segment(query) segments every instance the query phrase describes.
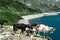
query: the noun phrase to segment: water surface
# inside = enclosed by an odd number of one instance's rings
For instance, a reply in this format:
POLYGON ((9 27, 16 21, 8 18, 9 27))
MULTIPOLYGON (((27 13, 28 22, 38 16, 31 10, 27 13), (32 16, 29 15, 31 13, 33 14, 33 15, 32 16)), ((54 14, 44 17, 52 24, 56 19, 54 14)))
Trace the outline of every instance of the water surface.
POLYGON ((48 34, 49 36, 50 37, 54 40, 60 40, 60 14, 58 15, 48 16, 40 17, 42 18, 37 18, 30 20, 29 20, 31 24, 37 23, 46 25, 51 27, 55 27, 56 29, 53 34, 48 33, 50 34, 48 34))

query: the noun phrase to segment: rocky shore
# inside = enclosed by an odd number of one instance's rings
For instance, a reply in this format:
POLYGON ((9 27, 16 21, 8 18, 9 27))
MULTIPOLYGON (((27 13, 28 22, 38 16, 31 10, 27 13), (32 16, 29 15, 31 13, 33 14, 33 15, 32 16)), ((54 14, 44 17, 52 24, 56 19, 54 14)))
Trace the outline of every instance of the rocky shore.
POLYGON ((30 38, 32 37, 30 36, 26 36, 26 32, 22 33, 24 34, 19 34, 19 31, 17 31, 17 34, 13 34, 15 33, 13 32, 11 27, 13 26, 9 26, 2 28, 0 31, 0 40, 49 40, 47 38, 37 37, 30 38))

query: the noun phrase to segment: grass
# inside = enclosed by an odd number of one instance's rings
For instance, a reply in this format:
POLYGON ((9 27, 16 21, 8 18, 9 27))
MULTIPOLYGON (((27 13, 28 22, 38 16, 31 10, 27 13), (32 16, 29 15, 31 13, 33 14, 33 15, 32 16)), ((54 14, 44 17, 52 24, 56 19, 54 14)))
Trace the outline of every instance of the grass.
POLYGON ((0 12, 0 20, 8 20, 8 23, 4 23, 7 25, 12 25, 17 22, 20 18, 21 17, 16 14, 12 14, 8 12, 0 12))
POLYGON ((34 12, 40 12, 38 11, 42 12, 39 10, 33 9, 26 6, 24 6, 26 5, 22 3, 17 1, 11 0, 0 0, 0 20, 8 20, 8 23, 3 24, 6 25, 12 25, 18 22, 19 19, 20 21, 21 17, 21 16, 26 15, 34 14, 34 12))

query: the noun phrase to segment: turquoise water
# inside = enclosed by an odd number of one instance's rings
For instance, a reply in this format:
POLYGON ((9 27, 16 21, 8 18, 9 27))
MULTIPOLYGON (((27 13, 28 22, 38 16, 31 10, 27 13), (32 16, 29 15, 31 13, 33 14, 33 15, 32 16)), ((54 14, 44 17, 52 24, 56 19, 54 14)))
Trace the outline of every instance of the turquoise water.
POLYGON ((36 23, 43 24, 51 27, 55 27, 57 29, 53 32, 55 33, 50 34, 52 33, 50 33, 47 35, 53 39, 51 40, 60 40, 60 13, 59 15, 47 16, 45 16, 40 18, 36 18, 28 21, 31 21, 29 22, 33 24, 36 23))

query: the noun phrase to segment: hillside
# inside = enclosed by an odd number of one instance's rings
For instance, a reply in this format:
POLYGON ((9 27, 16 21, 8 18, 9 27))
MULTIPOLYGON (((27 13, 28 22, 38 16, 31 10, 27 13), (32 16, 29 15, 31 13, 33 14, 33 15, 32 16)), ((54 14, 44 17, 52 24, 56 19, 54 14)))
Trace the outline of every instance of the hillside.
POLYGON ((60 0, 16 0, 23 3, 25 3, 25 5, 31 8, 41 10, 43 12, 59 12, 60 10, 60 0))
POLYGON ((21 16, 26 15, 34 14, 46 12, 59 12, 60 10, 60 4, 59 6, 60 2, 59 4, 60 1, 58 0, 59 1, 54 0, 56 1, 52 0, 47 1, 49 0, 45 1, 47 0, 0 0, 0 20, 4 20, 4 19, 8 20, 8 23, 5 24, 10 25, 12 25, 18 21, 19 19, 20 21, 21 16), (57 4, 58 4, 58 5, 57 6, 57 4))
POLYGON ((8 0, 10 1, 6 0, 7 1, 3 0, 0 0, 0 20, 8 20, 8 23, 4 23, 8 25, 13 25, 15 23, 19 20, 20 20, 21 16, 24 15, 32 14, 34 12, 39 12, 37 10, 29 8, 26 6, 24 6, 26 5, 17 1, 8 0))

